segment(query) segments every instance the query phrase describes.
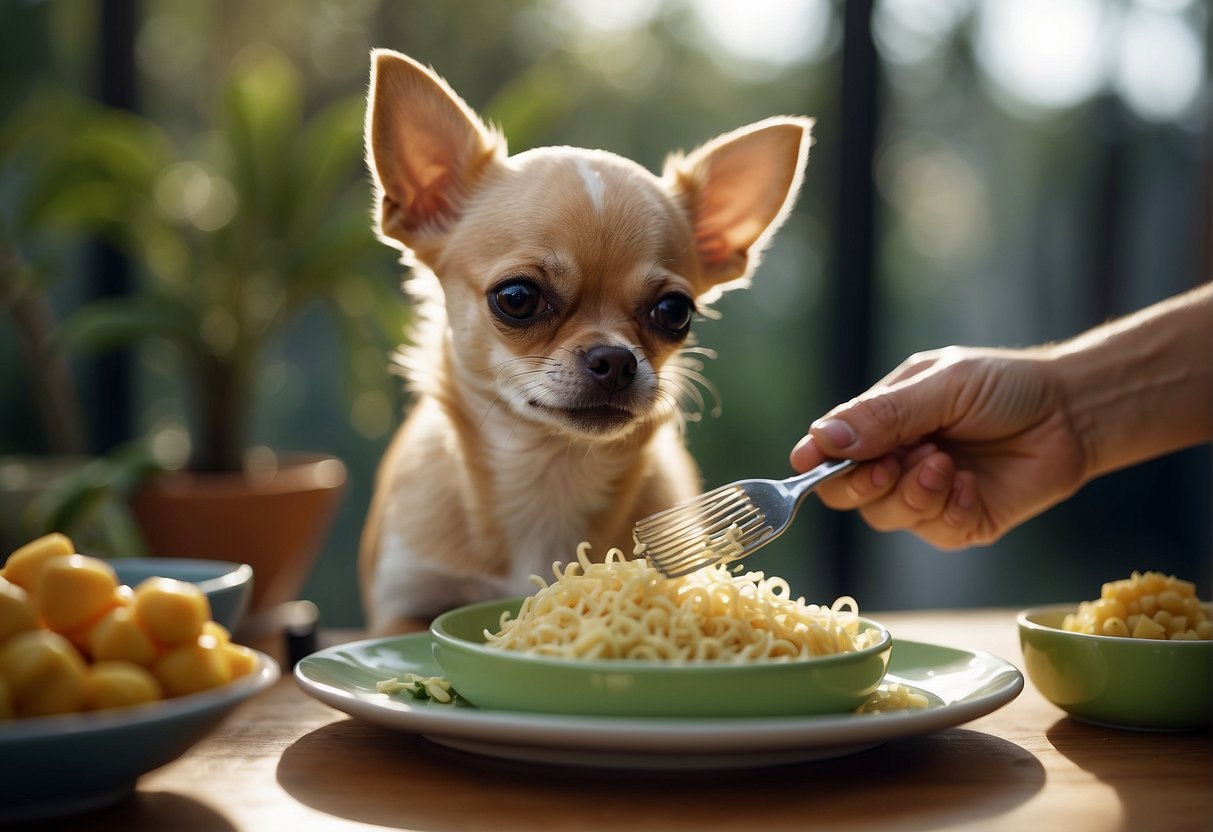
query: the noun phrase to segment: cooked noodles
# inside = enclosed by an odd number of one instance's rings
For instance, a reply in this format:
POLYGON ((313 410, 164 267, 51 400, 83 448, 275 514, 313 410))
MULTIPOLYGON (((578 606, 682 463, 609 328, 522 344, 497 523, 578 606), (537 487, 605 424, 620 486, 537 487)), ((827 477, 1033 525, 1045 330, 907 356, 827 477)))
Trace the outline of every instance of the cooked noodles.
POLYGON ((576 562, 553 564, 553 583, 532 575, 539 591, 525 599, 516 617, 503 614, 499 632, 486 632, 487 646, 537 655, 569 658, 667 661, 696 660, 742 663, 758 660, 793 660, 861 650, 879 641, 879 629, 860 629, 857 601, 845 595, 827 607, 806 603, 803 598, 791 598, 789 585, 782 578, 764 576, 762 572, 732 573, 721 564, 678 578, 667 578, 641 558, 628 560, 618 548, 609 550, 602 564, 589 561, 589 543, 579 545, 576 562))

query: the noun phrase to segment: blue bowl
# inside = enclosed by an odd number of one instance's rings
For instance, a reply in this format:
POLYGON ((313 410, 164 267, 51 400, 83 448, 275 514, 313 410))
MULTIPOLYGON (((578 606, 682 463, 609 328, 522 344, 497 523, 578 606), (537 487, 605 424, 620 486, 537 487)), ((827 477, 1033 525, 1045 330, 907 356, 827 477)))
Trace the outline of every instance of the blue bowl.
POLYGON ((252 673, 213 690, 114 710, 7 720, 0 723, 0 756, 5 774, 0 779, 0 826, 79 814, 114 803, 131 794, 139 777, 176 759, 212 730, 239 704, 275 683, 281 672, 273 658, 257 652, 257 666, 252 673))

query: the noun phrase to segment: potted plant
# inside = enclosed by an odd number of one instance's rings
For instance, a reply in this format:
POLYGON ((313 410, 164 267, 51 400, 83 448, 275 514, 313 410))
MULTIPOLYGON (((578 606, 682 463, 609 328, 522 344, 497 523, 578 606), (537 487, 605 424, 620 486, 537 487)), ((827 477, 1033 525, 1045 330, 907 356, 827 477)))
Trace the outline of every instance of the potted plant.
POLYGON ((374 298, 367 317, 337 316, 344 335, 389 343, 386 333, 400 324, 394 281, 384 280, 382 251, 370 228, 365 180, 361 177, 362 97, 338 99, 306 119, 299 76, 287 57, 266 47, 237 62, 225 86, 221 116, 201 159, 178 154, 162 158, 154 184, 129 218, 125 246, 140 266, 144 284, 134 294, 89 302, 65 321, 57 336, 64 348, 93 351, 137 343, 171 344, 190 392, 193 415, 188 456, 139 481, 129 501, 151 553, 181 557, 207 557, 250 563, 254 569, 253 613, 296 597, 329 528, 345 484, 345 465, 331 455, 250 449, 249 430, 265 352, 308 309, 318 304, 333 312, 352 290, 374 298))

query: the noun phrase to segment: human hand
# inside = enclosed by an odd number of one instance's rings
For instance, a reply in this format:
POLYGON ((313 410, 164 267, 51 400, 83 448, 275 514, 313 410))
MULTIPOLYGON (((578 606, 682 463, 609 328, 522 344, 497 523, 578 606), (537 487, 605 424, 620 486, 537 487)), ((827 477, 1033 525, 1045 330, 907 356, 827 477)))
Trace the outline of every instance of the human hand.
POLYGON ((851 457, 866 463, 818 488, 820 499, 834 509, 858 509, 865 521, 880 532, 906 528, 940 549, 989 544, 1020 523, 1073 494, 1085 480, 1089 466, 1081 432, 1070 415, 1055 359, 1047 349, 1005 350, 951 347, 912 356, 863 395, 834 409, 816 423, 790 454, 793 467, 804 472, 827 458, 851 457))

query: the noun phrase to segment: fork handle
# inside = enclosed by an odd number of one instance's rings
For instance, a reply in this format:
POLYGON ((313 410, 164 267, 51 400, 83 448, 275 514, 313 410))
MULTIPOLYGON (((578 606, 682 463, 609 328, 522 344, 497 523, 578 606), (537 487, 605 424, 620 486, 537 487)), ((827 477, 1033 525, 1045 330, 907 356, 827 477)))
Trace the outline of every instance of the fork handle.
POLYGON ((790 495, 798 502, 803 499, 806 494, 825 481, 852 468, 857 464, 856 460, 848 459, 828 460, 801 474, 781 481, 790 495))

